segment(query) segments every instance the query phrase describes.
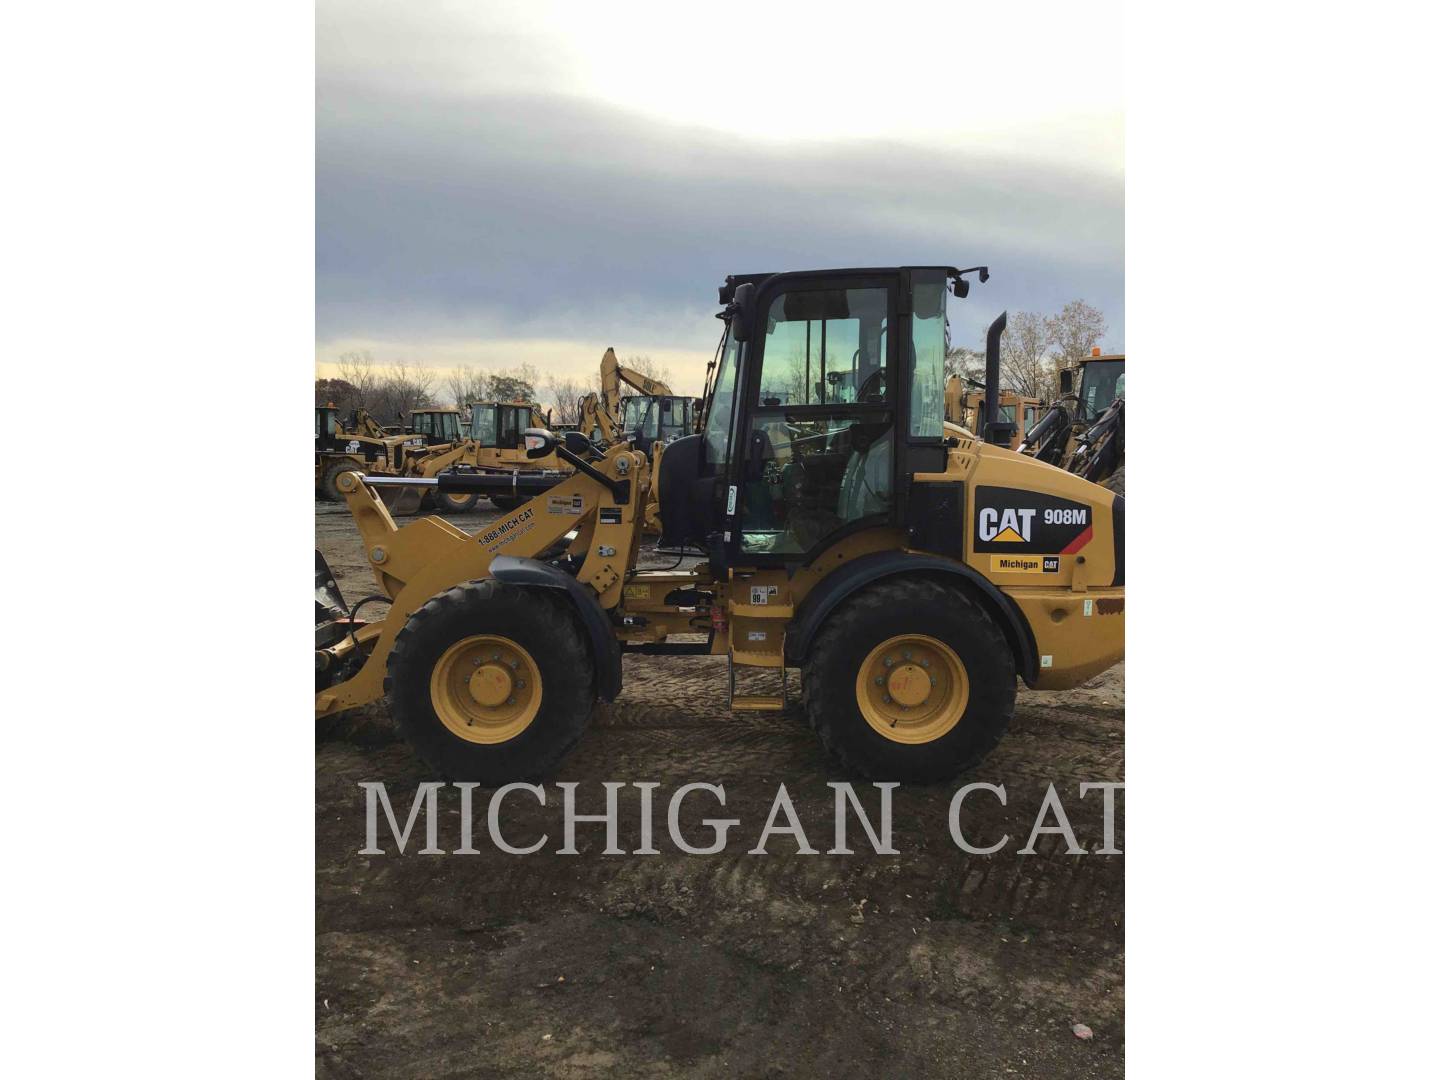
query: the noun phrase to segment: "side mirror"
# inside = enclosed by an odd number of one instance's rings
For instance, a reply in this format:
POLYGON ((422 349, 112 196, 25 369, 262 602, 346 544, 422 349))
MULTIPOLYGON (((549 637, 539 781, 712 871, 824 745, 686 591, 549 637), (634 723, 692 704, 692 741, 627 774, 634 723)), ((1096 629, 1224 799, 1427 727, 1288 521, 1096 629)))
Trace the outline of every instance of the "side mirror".
POLYGON ((543 457, 553 453, 558 443, 556 437, 546 429, 538 428, 526 428, 522 433, 527 458, 533 459, 543 457))
POLYGON ((733 310, 730 320, 730 332, 736 341, 743 342, 749 337, 748 328, 751 321, 755 299, 755 287, 753 283, 747 282, 738 286, 735 290, 732 304, 733 310))
POLYGON ((1072 370, 1068 369, 1063 369, 1060 373, 1060 391, 1062 395, 1067 395, 1073 392, 1074 379, 1072 370))

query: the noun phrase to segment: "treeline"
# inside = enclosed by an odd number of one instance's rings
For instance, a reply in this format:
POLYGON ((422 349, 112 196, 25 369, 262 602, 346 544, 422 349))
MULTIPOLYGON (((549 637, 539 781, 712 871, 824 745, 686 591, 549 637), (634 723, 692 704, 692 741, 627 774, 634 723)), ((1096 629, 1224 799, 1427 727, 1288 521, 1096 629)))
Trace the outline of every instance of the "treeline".
MULTIPOLYGON (((333 404, 344 414, 363 407, 382 425, 400 424, 416 409, 452 406, 464 411, 470 403, 480 401, 533 401, 552 411, 553 423, 574 423, 579 419, 578 402, 584 395, 599 388, 598 361, 595 374, 588 379, 542 375, 532 363, 494 370, 468 365, 442 371, 401 361, 378 365, 367 350, 344 353, 336 359, 337 377, 315 379, 316 405, 333 404)), ((621 362, 663 383, 669 381, 669 371, 644 356, 632 356, 621 362)))
MULTIPOLYGON (((1059 371, 1077 363, 1101 343, 1108 329, 1103 312, 1079 299, 1065 305, 1060 312, 1052 314, 1022 311, 1010 313, 1001 343, 1000 363, 1002 388, 1050 402, 1059 396, 1059 371)), ((946 375, 960 375, 977 383, 984 382, 984 349, 954 347, 946 353, 946 375)))

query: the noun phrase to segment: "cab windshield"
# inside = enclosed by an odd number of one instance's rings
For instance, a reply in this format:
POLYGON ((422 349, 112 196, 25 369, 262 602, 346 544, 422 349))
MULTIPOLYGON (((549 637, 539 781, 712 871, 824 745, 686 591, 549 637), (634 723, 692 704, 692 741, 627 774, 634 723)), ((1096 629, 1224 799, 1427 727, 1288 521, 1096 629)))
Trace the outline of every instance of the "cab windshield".
POLYGON ((1117 396, 1123 395, 1124 360, 1094 360, 1084 365, 1079 392, 1080 406, 1080 420, 1096 420, 1113 402, 1117 396))
POLYGON ((658 399, 646 396, 633 396, 625 399, 622 404, 622 430, 627 434, 633 434, 645 439, 656 439, 659 434, 659 416, 658 399))

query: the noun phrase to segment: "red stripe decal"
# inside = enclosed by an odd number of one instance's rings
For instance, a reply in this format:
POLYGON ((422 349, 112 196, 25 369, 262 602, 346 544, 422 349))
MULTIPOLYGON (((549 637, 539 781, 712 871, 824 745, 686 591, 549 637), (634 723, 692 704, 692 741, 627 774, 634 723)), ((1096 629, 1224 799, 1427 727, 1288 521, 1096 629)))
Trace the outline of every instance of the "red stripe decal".
POLYGON ((1087 526, 1084 531, 1069 544, 1063 548, 1060 554, 1065 555, 1074 554, 1088 544, 1093 537, 1093 526, 1087 526))

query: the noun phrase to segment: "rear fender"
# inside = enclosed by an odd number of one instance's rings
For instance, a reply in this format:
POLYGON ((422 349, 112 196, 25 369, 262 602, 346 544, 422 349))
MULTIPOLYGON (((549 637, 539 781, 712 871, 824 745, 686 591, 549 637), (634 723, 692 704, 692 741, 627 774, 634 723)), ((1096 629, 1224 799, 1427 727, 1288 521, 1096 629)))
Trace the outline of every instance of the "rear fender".
POLYGON ((888 577, 901 574, 938 578, 963 586, 1002 630, 1015 658, 1016 671, 1028 684, 1033 683, 1038 671, 1038 651, 1028 623, 1012 600, 970 566, 950 560, 900 551, 883 551, 864 556, 825 576, 806 596, 786 634, 785 647, 790 664, 801 665, 815 635, 825 619, 836 607, 857 590, 888 577))

